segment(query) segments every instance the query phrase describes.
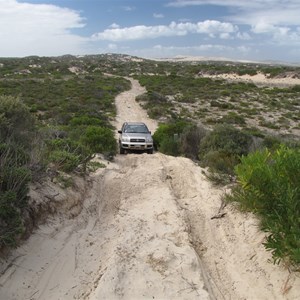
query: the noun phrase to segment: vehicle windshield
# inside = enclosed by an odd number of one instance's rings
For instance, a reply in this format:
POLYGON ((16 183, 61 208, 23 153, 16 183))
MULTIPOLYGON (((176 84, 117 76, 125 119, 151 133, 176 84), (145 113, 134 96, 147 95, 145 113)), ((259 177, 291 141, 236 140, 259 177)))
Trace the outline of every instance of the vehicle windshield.
POLYGON ((149 133, 149 132, 148 128, 144 125, 130 125, 126 126, 126 127, 124 131, 126 133, 149 133))

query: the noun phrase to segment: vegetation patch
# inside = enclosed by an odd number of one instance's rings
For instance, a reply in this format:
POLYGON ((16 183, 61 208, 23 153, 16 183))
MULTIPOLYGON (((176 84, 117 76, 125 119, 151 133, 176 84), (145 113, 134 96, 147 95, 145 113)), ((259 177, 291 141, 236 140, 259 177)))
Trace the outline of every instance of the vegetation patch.
POLYGON ((214 172, 218 172, 233 175, 233 171, 236 164, 239 163, 240 156, 243 155, 248 154, 252 143, 252 137, 248 134, 230 125, 223 124, 215 127, 214 130, 208 133, 201 142, 199 148, 199 158, 202 165, 210 168, 214 172))
MULTIPOLYGON (((215 125, 219 123, 225 123, 240 126, 255 126, 262 129, 266 129, 275 134, 288 132, 296 135, 300 134, 297 129, 299 121, 298 114, 300 104, 299 90, 297 86, 284 88, 272 87, 259 87, 252 83, 233 81, 220 80, 194 75, 199 73, 207 74, 209 68, 213 69, 215 67, 226 73, 226 67, 220 63, 215 65, 198 63, 192 66, 185 64, 181 64, 181 69, 174 70, 168 75, 138 75, 136 77, 140 82, 149 92, 137 99, 148 112, 150 116, 163 122, 176 120, 181 118, 190 120, 195 123, 201 122, 209 126, 215 125), (278 122, 276 121, 285 115, 285 122, 278 122), (198 67, 199 72, 195 71, 198 67)), ((259 72, 264 73, 263 67, 255 66, 249 66, 245 72, 249 75, 259 72)), ((228 68, 234 73, 238 74, 241 66, 232 65, 228 68)), ((277 72, 284 72, 285 68, 275 68, 277 72)), ((166 73, 170 66, 166 65, 166 73)))
POLYGON ((30 154, 33 146, 34 128, 34 121, 27 107, 17 98, 6 96, 0 96, 0 226, 0 248, 4 246, 15 246, 17 238, 24 232, 23 216, 27 208, 28 198, 29 183, 31 179, 31 163, 30 154))
POLYGON ((241 158, 241 163, 235 168, 238 184, 233 190, 232 194, 227 196, 228 200, 238 202, 242 209, 253 211, 261 218, 261 228, 268 233, 265 244, 265 247, 272 252, 275 264, 283 260, 289 264, 295 265, 299 265, 300 261, 300 190, 299 186, 300 170, 300 152, 299 148, 289 148, 285 146, 281 146, 275 151, 271 151, 267 149, 250 154, 241 158))

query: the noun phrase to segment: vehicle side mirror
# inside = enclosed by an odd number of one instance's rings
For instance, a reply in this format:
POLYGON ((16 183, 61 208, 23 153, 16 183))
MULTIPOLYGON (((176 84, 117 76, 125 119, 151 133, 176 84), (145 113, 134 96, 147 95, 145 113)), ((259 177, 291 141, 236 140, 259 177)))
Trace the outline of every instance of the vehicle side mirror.
POLYGON ((151 134, 151 131, 148 132, 151 134))
POLYGON ((120 130, 117 131, 119 132, 117 133, 122 134, 122 131, 120 130))

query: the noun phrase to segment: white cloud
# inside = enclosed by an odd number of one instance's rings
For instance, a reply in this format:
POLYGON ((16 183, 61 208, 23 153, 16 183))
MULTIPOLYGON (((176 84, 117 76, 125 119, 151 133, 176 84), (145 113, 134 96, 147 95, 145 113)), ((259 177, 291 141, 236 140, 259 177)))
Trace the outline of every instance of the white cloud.
POLYGON ((16 0, 0 0, 0 56, 15 56, 38 55, 57 55, 69 53, 82 52, 82 46, 87 40, 70 32, 71 29, 80 28, 84 27, 84 21, 78 12, 66 8, 62 8, 54 5, 38 4, 21 3, 16 0))
POLYGON ((275 43, 278 45, 284 45, 284 44, 292 46, 299 46, 300 44, 300 34, 299 30, 293 30, 289 27, 283 26, 276 26, 263 22, 259 22, 253 26, 251 31, 257 34, 263 34, 269 36, 269 42, 274 44, 275 43))
POLYGON ((236 21, 244 24, 248 24, 252 25, 256 24, 258 20, 263 20, 267 23, 275 25, 300 25, 300 0, 250 0, 252 1, 244 0, 175 0, 168 3, 167 6, 172 7, 200 6, 205 5, 212 5, 226 7, 230 7, 230 15, 227 16, 228 20, 236 21))
POLYGON ((207 21, 197 23, 197 32, 200 33, 216 34, 217 33, 223 34, 224 33, 232 33, 237 31, 238 30, 237 26, 235 26, 230 23, 225 22, 221 22, 214 20, 205 20, 207 21))
POLYGON ((235 49, 241 53, 247 54, 251 52, 252 51, 254 50, 249 47, 245 46, 239 46, 235 49))
POLYGON ((238 32, 237 34, 237 38, 243 40, 250 40, 252 39, 249 33, 247 32, 238 32))
POLYGON ((276 28, 275 26, 270 24, 263 21, 261 21, 257 23, 252 26, 252 31, 255 33, 264 33, 273 32, 277 29, 276 28))
POLYGON ((111 50, 116 50, 118 48, 116 44, 111 44, 113 43, 109 44, 108 45, 108 49, 111 50))
POLYGON ((231 7, 235 7, 247 9, 251 9, 256 8, 256 9, 269 7, 280 6, 286 6, 299 7, 299 1, 297 0, 250 0, 252 1, 244 0, 174 0, 169 2, 166 6, 171 7, 183 7, 190 6, 211 5, 231 7))
POLYGON ((120 26, 118 25, 119 24, 113 23, 108 27, 114 29, 120 28, 120 26))
POLYGON ((276 0, 254 0, 250 1, 236 0, 173 0, 175 1, 171 1, 165 6, 170 7, 180 7, 178 8, 190 6, 211 5, 224 6, 239 7, 260 7, 260 6, 269 2, 276 2, 276 0))
POLYGON ((93 40, 103 40, 118 41, 135 40, 144 39, 173 36, 183 36, 192 33, 206 34, 213 37, 217 34, 221 35, 226 33, 228 37, 230 33, 237 32, 238 28, 230 23, 215 21, 217 20, 207 20, 203 22, 193 23, 188 22, 184 23, 180 23, 172 22, 168 25, 164 25, 148 26, 140 25, 131 27, 117 28, 113 28, 107 29, 102 32, 94 34, 92 37, 93 40))
POLYGON ((226 33, 221 33, 219 37, 222 39, 231 39, 232 37, 229 33, 225 32, 226 33))
POLYGON ((120 28, 112 29, 107 29, 102 32, 95 34, 93 34, 92 39, 95 40, 101 40, 118 41, 135 40, 151 38, 155 38, 161 36, 170 36, 174 35, 173 30, 166 26, 149 26, 139 25, 137 26, 120 28))
MULTIPOLYGON (((296 28, 300 25, 300 0, 294 0, 225 0, 173 0, 168 3, 167 6, 172 7, 181 7, 201 5, 212 5, 230 8, 228 10, 228 15, 222 17, 227 20, 232 24, 241 24, 250 26, 251 32, 256 35, 269 35, 269 42, 284 44, 285 43, 292 43, 289 45, 298 45, 300 42, 300 38, 296 28)), ((241 34, 237 34, 237 38, 246 40, 250 38, 249 33, 245 33, 241 34)))
POLYGON ((244 59, 250 53, 255 52, 251 48, 243 46, 235 47, 217 44, 203 44, 196 46, 170 46, 156 45, 151 48, 136 50, 131 52, 131 54, 143 57, 155 57, 160 58, 164 57, 185 56, 199 56, 220 58, 244 59))
POLYGON ((164 18, 164 15, 160 13, 154 13, 153 16, 155 18, 164 18))
POLYGON ((130 11, 134 11, 136 8, 133 6, 123 6, 122 9, 129 12, 130 11))
POLYGON ((229 17, 233 22, 235 22, 252 25, 252 26, 258 23, 263 23, 276 26, 293 26, 300 25, 300 17, 299 19, 300 11, 300 0, 297 7, 290 6, 284 7, 286 6, 276 6, 266 7, 260 10, 248 10, 242 11, 233 16, 229 17))

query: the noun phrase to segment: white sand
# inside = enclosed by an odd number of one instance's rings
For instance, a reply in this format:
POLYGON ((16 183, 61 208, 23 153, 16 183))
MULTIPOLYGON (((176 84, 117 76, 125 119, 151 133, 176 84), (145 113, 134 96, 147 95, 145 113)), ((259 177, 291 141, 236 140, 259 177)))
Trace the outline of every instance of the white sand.
POLYGON ((283 78, 269 78, 263 74, 262 73, 258 73, 258 74, 252 76, 248 75, 244 75, 240 76, 236 74, 226 74, 210 75, 206 74, 200 75, 204 77, 215 78, 220 78, 229 80, 247 82, 251 82, 259 86, 271 86, 286 87, 296 85, 300 85, 300 79, 296 78, 289 77, 283 78))
MULTIPOLYGON (((221 219, 210 219, 218 213, 221 204, 220 197, 225 190, 214 188, 206 179, 202 173, 202 169, 188 159, 171 157, 157 153, 152 155, 142 154, 130 154, 117 157, 114 163, 107 163, 107 169, 100 169, 90 177, 91 183, 87 184, 87 189, 81 203, 73 200, 66 191, 67 211, 72 207, 82 207, 81 213, 70 218, 63 218, 62 215, 50 219, 33 234, 29 240, 16 250, 6 262, 2 261, 0 272, 0 300, 27 299, 55 300, 82 299, 96 300, 109 299, 285 299, 300 299, 300 279, 282 268, 269 263, 270 255, 262 245, 264 235, 258 231, 256 219, 250 214, 241 214, 228 205, 221 211, 227 214, 221 219)), ((134 101, 135 96, 144 90, 133 80, 133 89, 118 96, 116 100, 118 107, 118 116, 115 124, 118 130, 124 120, 137 121, 145 121, 153 132, 157 124, 149 119, 134 101)), ((81 192, 84 187, 77 185, 81 192)))

